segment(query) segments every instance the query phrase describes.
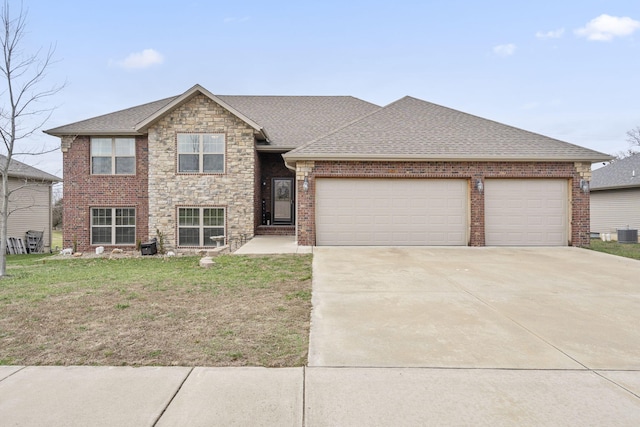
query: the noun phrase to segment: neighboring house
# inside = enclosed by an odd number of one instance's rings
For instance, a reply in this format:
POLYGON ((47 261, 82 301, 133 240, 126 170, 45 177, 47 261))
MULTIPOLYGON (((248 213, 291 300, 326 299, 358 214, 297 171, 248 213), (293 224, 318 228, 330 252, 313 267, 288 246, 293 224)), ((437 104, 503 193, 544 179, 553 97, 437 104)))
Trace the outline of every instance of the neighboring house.
POLYGON ((611 159, 608 155, 408 97, 382 107, 351 97, 321 96, 220 96, 196 85, 181 95, 48 130, 48 134, 60 137, 64 163, 64 246, 76 241, 80 251, 99 246, 131 246, 164 233, 166 248, 181 250, 207 248, 220 236, 233 245, 259 234, 296 234, 299 245, 589 245, 589 194, 579 186, 590 179, 591 163, 611 159))
POLYGON ((613 239, 617 239, 617 229, 640 229, 640 154, 636 154, 616 161, 592 172, 591 191, 591 231, 595 233, 604 233, 611 234, 613 239))
MULTIPOLYGON (((51 248, 52 234, 52 188, 53 184, 62 181, 60 178, 20 162, 12 158, 9 168, 9 215, 7 225, 8 237, 22 238, 26 245, 25 233, 31 230, 43 233, 43 249, 48 252, 51 248)), ((5 163, 6 157, 0 156, 0 161, 5 163)))

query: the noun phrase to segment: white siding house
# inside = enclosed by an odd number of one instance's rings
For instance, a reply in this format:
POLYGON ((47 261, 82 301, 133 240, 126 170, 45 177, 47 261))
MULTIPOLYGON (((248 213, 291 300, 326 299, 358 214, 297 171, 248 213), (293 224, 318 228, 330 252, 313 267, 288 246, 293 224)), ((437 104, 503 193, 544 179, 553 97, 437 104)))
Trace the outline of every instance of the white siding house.
MULTIPOLYGON (((12 160, 9 170, 9 189, 11 193, 9 199, 8 237, 22 238, 26 242, 25 235, 29 230, 43 232, 44 249, 47 253, 51 249, 52 231, 52 185, 62 180, 55 176, 15 160, 12 160)), ((0 161, 4 160, 0 155, 0 161)))
POLYGON ((616 161, 593 172, 591 183, 590 205, 591 227, 591 232, 598 233, 610 233, 613 239, 617 239, 617 229, 640 229, 640 153, 630 157, 616 161))

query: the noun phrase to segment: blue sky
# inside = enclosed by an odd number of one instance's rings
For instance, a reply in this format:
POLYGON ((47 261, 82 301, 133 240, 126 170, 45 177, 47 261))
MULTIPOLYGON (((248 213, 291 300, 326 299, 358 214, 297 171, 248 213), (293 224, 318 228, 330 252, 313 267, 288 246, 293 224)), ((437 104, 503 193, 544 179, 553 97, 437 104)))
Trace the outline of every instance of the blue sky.
MULTIPOLYGON (((66 87, 47 103, 56 107, 45 129, 182 93, 197 82, 216 94, 293 95, 352 95, 383 106, 408 95, 608 153, 627 150, 626 132, 640 123, 640 2, 631 0, 445 1, 332 1, 151 1, 141 0, 98 2, 23 0, 28 11, 26 51, 55 44, 57 63, 48 71, 47 84, 66 82, 66 87)), ((54 174, 62 175, 62 157, 59 152, 36 159, 30 157, 24 160, 54 174)), ((30 143, 55 147, 60 140, 39 134, 30 143)))

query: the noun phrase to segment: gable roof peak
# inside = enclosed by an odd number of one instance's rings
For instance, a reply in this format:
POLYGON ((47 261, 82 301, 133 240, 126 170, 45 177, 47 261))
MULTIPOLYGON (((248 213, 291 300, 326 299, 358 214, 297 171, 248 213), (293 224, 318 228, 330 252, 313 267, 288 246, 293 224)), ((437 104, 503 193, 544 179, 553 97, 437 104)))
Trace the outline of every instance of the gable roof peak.
POLYGON ((258 133, 263 135, 268 140, 266 133, 262 126, 255 122, 199 84, 196 84, 174 99, 162 108, 140 122, 136 124, 135 128, 138 132, 143 133, 153 124, 159 120, 168 113, 178 107, 186 103, 198 94, 202 94, 214 102, 218 104, 247 124, 251 127, 258 133))

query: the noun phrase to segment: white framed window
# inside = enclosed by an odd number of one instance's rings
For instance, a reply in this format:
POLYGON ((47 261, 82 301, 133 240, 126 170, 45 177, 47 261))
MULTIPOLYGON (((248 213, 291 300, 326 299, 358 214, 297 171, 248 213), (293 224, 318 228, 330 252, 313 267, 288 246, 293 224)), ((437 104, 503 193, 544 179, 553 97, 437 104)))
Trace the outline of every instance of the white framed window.
POLYGON ((197 247, 216 246, 216 241, 211 237, 223 237, 225 234, 225 208, 215 207, 182 207, 178 209, 178 246, 193 246, 197 247))
POLYGON ((224 134, 214 133, 179 133, 177 136, 177 150, 178 156, 177 167, 179 173, 204 173, 220 174, 225 172, 225 159, 226 143, 224 134))
POLYGON ((136 221, 135 208, 121 207, 113 208, 105 207, 91 208, 91 245, 136 245, 136 221))
POLYGON ((135 165, 136 161, 135 152, 135 138, 103 137, 91 137, 91 173, 94 175, 131 175, 135 174, 135 165))

